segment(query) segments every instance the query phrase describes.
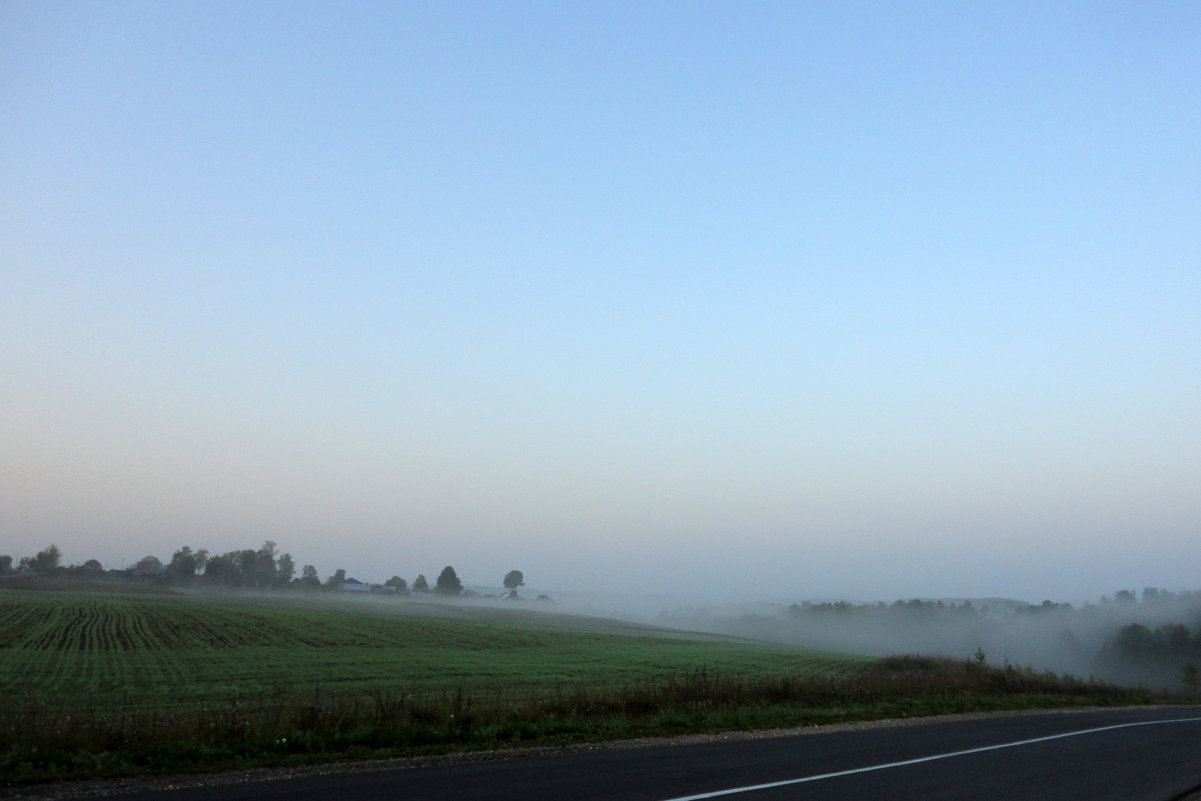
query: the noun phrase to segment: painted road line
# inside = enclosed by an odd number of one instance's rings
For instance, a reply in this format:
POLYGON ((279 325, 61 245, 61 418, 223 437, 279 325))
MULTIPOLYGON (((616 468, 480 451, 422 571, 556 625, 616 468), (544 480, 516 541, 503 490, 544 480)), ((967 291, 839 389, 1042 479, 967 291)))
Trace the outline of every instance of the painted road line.
POLYGON ((1201 721, 1201 717, 1191 717, 1120 724, 1082 730, 935 755, 895 762, 793 779, 726 789, 705 793, 667 799, 664 801, 696 801, 749 792, 875 771, 1006 748, 1015 747, 1053 740, 1130 727, 1201 721))

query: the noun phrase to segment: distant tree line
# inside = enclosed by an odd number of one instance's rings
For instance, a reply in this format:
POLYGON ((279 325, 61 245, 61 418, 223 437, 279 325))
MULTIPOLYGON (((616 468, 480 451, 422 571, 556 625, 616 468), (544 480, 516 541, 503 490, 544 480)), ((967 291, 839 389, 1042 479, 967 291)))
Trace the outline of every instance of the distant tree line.
POLYGON ((843 614, 903 615, 907 617, 963 617, 986 616, 1003 610, 1008 613, 1033 616, 1077 611, 1087 613, 1096 609, 1117 608, 1129 609, 1140 606, 1148 609, 1183 603, 1194 603, 1201 607, 1201 591, 1172 592, 1152 587, 1143 589, 1141 596, 1133 590, 1124 589, 1116 591, 1113 596, 1102 596, 1097 606, 1089 604, 1078 610, 1071 604, 1045 600, 1038 604, 1031 604, 1002 599, 990 599, 993 604, 983 603, 978 607, 970 600, 955 601, 919 599, 897 600, 889 604, 883 602, 865 603, 853 603, 845 601, 793 603, 785 611, 793 617, 836 613, 843 614))
MULTIPOLYGON (((193 549, 186 545, 178 549, 167 563, 148 555, 129 568, 105 571, 101 563, 93 559, 79 565, 61 566, 61 550, 52 544, 32 557, 23 557, 14 568, 12 555, 0 555, 0 575, 19 574, 55 577, 112 578, 201 587, 205 586, 235 589, 318 591, 356 589, 397 595, 426 594, 442 597, 471 597, 478 594, 465 588, 452 565, 442 569, 432 590, 423 573, 416 576, 411 588, 405 579, 396 574, 381 584, 365 584, 347 576, 345 569, 338 569, 322 583, 316 568, 310 564, 303 565, 297 575, 296 563, 290 553, 281 553, 275 542, 267 540, 257 549, 234 550, 221 554, 212 554, 206 549, 193 549)), ((522 571, 507 572, 503 580, 507 598, 517 598, 517 587, 525 585, 522 571)))
MULTIPOLYGON (((1130 678, 1165 684, 1173 682, 1195 694, 1201 686, 1198 667, 1201 663, 1201 626, 1193 630, 1183 622, 1171 622, 1153 626, 1138 622, 1133 622, 1122 626, 1110 642, 1106 643, 1099 657, 1099 663, 1130 678)), ((1194 621, 1201 619, 1201 591, 1179 593, 1148 587, 1142 591, 1141 598, 1132 590, 1119 590, 1108 603, 1151 614, 1172 610, 1194 621)))
POLYGON ((902 615, 908 617, 932 618, 944 616, 967 617, 974 617, 982 612, 986 614, 991 610, 986 606, 978 611, 968 599, 959 604, 953 602, 912 599, 907 601, 898 600, 889 605, 882 602, 856 604, 844 601, 828 602, 804 602, 800 604, 791 604, 786 611, 789 616, 796 618, 812 615, 902 615))
POLYGON ((1110 680, 1168 688, 1183 686, 1195 688, 1201 671, 1201 591, 1173 592, 1148 586, 1141 591, 1122 589, 1080 607, 1046 600, 1036 605, 1001 599, 951 601, 915 599, 883 603, 852 603, 843 601, 793 604, 785 608, 783 618, 802 631, 827 636, 829 632, 869 631, 877 637, 887 634, 910 635, 940 644, 953 641, 949 634, 940 640, 936 632, 958 633, 964 640, 968 637, 992 638, 1002 653, 1015 647, 999 634, 1001 627, 1011 627, 1039 640, 1043 658, 1071 659, 1110 680))
POLYGON ((13 558, 9 555, 0 555, 0 574, 15 572, 48 573, 60 568, 61 552, 56 545, 51 544, 45 549, 39 552, 34 557, 24 557, 20 559, 17 568, 13 569, 13 558))
POLYGON ((1201 662, 1201 627, 1192 632, 1185 624, 1176 623, 1163 625, 1152 628, 1139 623, 1132 623, 1121 627, 1109 647, 1115 656, 1132 662, 1153 663, 1166 661, 1183 663, 1191 661, 1201 662))

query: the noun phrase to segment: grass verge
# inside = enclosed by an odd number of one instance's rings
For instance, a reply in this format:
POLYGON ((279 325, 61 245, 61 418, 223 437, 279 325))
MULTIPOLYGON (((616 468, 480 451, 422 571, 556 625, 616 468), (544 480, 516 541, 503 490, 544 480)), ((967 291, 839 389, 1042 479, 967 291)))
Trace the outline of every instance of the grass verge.
POLYGON ((676 675, 610 685, 560 685, 540 691, 494 689, 364 693, 344 690, 315 691, 302 697, 283 689, 211 704, 169 710, 132 706, 100 713, 34 696, 13 700, 2 713, 2 729, 7 742, 0 753, 0 780, 8 785, 87 778, 146 775, 489 749, 519 745, 547 745, 652 736, 783 727, 973 711, 1153 703, 1164 698, 1145 690, 1114 687, 1045 673, 929 658, 897 657, 862 665, 852 676, 747 676, 718 673, 702 668, 676 675))

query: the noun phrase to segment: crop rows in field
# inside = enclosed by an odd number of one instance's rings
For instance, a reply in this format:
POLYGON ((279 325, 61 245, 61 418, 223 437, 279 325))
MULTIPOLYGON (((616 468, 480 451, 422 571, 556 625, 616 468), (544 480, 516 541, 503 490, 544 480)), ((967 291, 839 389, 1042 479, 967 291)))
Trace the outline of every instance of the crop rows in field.
POLYGON ((0 647, 58 651, 136 651, 199 648, 215 649, 302 641, 307 639, 303 631, 275 624, 269 619, 236 610, 204 606, 190 607, 177 601, 113 596, 94 598, 67 596, 47 599, 43 596, 6 601, 0 608, 0 647))
POLYGON ((807 654, 790 648, 640 632, 615 632, 455 618, 284 607, 193 598, 10 592, 0 592, 0 690, 54 698, 79 705, 220 703, 235 697, 284 691, 292 693, 321 688, 355 692, 425 692, 467 687, 534 693, 565 684, 611 685, 662 678, 704 666, 727 673, 753 675, 827 676, 859 671, 864 662, 832 655, 807 654))

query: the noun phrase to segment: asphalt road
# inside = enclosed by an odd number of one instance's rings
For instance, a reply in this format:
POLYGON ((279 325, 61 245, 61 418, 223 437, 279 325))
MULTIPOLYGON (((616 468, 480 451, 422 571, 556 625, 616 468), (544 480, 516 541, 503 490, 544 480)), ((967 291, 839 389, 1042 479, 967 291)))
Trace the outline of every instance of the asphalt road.
POLYGON ((771 738, 579 752, 447 765, 321 776, 126 795, 126 801, 261 801, 345 798, 357 801, 409 801, 457 799, 536 801, 645 800, 718 798, 736 801, 937 799, 1076 801, 1167 801, 1181 798, 1201 786, 1201 706, 1007 717, 771 738), (779 786, 728 793, 723 791, 785 782, 779 786), (1069 736, 1055 736, 1112 726, 1121 726, 1069 736))

